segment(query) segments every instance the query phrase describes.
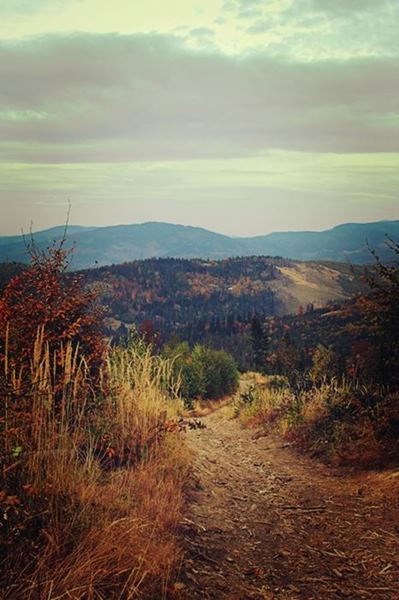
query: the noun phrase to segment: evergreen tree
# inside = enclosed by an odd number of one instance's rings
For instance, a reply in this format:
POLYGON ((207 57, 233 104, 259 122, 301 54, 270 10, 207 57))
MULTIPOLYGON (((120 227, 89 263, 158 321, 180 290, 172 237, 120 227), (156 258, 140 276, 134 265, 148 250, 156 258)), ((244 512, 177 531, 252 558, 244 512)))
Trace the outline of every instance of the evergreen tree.
POLYGON ((256 370, 262 372, 266 370, 266 360, 268 349, 268 335, 265 326, 256 313, 251 320, 251 339, 253 355, 253 365, 256 370))
POLYGON ((367 316, 369 324, 375 335, 375 343, 378 350, 378 369, 380 382, 399 385, 399 280, 399 243, 387 238, 387 245, 392 251, 392 261, 387 264, 382 263, 375 251, 371 251, 376 261, 376 273, 369 273, 367 279, 372 293, 360 299, 363 310, 367 316))
POLYGON ((278 372, 287 377, 291 385, 297 385, 301 378, 300 375, 303 371, 304 363, 304 357, 302 352, 288 332, 287 331, 284 335, 276 353, 277 359, 278 372))

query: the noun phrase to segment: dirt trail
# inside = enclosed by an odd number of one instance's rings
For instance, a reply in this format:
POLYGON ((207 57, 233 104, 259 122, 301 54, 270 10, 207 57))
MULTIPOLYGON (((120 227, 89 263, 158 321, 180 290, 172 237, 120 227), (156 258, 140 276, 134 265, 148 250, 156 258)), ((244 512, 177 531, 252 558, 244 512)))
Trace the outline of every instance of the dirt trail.
POLYGON ((180 575, 181 598, 222 599, 313 599, 318 600, 342 598, 399 599, 399 471, 351 475, 330 469, 296 453, 280 441, 244 429, 222 409, 202 419, 207 428, 187 432, 188 442, 195 456, 195 478, 197 482, 183 522, 183 534, 186 556, 180 575))

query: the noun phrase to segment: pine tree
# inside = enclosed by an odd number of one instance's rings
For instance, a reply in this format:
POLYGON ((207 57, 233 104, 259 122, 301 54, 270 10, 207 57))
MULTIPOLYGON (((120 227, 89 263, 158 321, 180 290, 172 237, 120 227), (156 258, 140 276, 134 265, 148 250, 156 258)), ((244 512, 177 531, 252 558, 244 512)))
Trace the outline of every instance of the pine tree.
POLYGON ((268 351, 268 335, 265 326, 262 322, 257 314, 252 317, 251 324, 251 339, 253 354, 253 366, 257 371, 264 372, 266 368, 266 359, 268 351))

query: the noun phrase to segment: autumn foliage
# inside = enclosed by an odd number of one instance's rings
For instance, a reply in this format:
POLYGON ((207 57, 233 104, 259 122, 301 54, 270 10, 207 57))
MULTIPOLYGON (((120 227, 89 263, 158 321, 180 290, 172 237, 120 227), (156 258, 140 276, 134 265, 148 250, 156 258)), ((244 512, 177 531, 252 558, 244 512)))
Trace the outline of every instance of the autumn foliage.
POLYGON ((154 355, 145 344, 111 348, 103 341, 101 312, 97 306, 95 293, 76 274, 67 272, 69 254, 61 243, 43 253, 35 249, 31 252, 31 265, 19 273, 9 282, 0 299, 0 597, 42 600, 51 598, 106 599, 163 597, 169 578, 181 558, 175 531, 181 516, 187 459, 178 426, 183 404, 176 393, 171 363, 154 355))
POLYGON ((374 467, 399 460, 399 244, 391 240, 386 240, 393 253, 391 262, 383 265, 374 251, 375 264, 364 274, 370 289, 347 302, 328 306, 323 309, 307 311, 302 314, 268 321, 271 350, 268 363, 270 375, 257 382, 238 399, 237 410, 244 423, 275 429, 303 450, 336 464, 348 464, 374 467), (274 376, 285 376, 287 384, 284 389, 274 389, 274 376))
POLYGON ((31 258, 31 266, 17 275, 8 283, 0 300, 0 357, 4 362, 6 351, 12 366, 21 367, 29 366, 39 328, 43 330, 44 340, 51 353, 70 341, 74 346, 79 345, 79 350, 92 370, 98 370, 104 357, 105 346, 100 329, 101 323, 101 310, 96 303, 96 296, 93 290, 84 287, 80 274, 66 274, 69 261, 69 253, 61 243, 50 248, 44 253, 33 246, 30 250, 31 258))

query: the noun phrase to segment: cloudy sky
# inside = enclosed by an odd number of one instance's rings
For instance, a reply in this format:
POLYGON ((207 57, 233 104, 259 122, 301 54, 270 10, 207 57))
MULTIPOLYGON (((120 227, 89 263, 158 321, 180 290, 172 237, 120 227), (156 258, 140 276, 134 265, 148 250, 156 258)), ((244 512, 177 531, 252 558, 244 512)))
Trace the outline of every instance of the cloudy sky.
POLYGON ((323 229, 344 221, 368 221, 399 218, 399 0, 154 0, 0 0, 0 235, 18 232, 32 221, 36 230, 64 222, 68 198, 72 204, 72 223, 102 225, 156 220, 196 225, 235 235, 252 235, 276 230, 323 229))

